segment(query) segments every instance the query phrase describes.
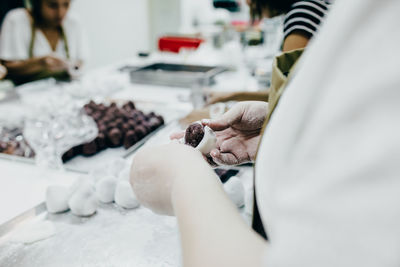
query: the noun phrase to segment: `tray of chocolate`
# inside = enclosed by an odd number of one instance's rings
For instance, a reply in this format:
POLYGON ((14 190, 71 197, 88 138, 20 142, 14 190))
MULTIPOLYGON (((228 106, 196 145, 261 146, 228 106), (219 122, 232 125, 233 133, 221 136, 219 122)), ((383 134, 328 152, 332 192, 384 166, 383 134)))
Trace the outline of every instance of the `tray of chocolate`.
POLYGON ((125 156, 142 144, 164 125, 164 121, 163 117, 153 112, 146 114, 142 111, 137 109, 131 100, 119 107, 114 101, 108 105, 103 103, 98 104, 91 100, 88 104, 84 105, 85 112, 94 119, 98 127, 99 132, 97 137, 92 141, 72 148, 63 155, 63 161, 65 162, 78 155, 91 156, 108 148, 114 148, 123 146, 126 150, 125 156))
POLYGON ((35 154, 33 150, 26 141, 23 136, 23 132, 22 127, 15 126, 11 127, 0 126, 0 156, 4 158, 12 158, 10 157, 18 158, 22 157, 28 159, 32 159, 35 154))

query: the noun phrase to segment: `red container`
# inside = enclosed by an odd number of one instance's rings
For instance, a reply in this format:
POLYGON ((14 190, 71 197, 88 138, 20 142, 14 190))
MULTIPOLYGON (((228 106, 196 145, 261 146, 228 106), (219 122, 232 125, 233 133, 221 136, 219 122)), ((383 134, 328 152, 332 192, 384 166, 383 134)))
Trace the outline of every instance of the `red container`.
POLYGON ((172 36, 164 36, 159 39, 158 44, 160 52, 161 51, 167 51, 176 53, 180 53, 179 52, 181 48, 197 49, 204 40, 197 38, 186 37, 172 36))

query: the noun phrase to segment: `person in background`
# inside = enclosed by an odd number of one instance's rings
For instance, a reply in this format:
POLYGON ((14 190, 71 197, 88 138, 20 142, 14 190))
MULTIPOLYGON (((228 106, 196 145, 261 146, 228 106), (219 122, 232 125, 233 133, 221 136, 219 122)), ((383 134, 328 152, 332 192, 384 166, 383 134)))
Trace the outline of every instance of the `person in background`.
POLYGON ((5 77, 7 73, 7 69, 2 65, 0 63, 0 80, 1 80, 5 77))
MULTIPOLYGON (((257 20, 264 18, 269 18, 277 16, 284 15, 284 37, 282 45, 282 54, 289 53, 292 51, 306 48, 309 42, 318 31, 325 17, 329 10, 332 1, 322 0, 285 0, 281 1, 277 0, 246 0, 250 7, 252 19, 257 20)), ((268 91, 261 91, 259 92, 212 92, 207 97, 207 104, 213 104, 217 102, 236 101, 259 100, 268 101, 268 91)))
POLYGON ((219 179, 198 150, 186 145, 174 143, 158 147, 147 147, 137 152, 132 163, 131 178, 132 187, 141 203, 155 212, 177 216, 182 248, 183 266, 190 267, 250 266, 255 267, 291 266, 326 267, 348 266, 381 267, 400 266, 400 193, 400 141, 400 104, 400 78, 398 74, 400 67, 400 55, 397 46, 400 41, 400 35, 394 34, 400 27, 400 2, 391 0, 337 0, 325 25, 309 49, 304 53, 293 78, 287 88, 264 133, 260 133, 267 111, 265 102, 240 103, 220 119, 202 122, 217 131, 217 148, 210 153, 214 161, 230 165, 255 160, 257 143, 260 142, 255 165, 255 181, 257 200, 269 240, 265 240, 250 229, 224 191, 219 179))
POLYGON ((79 69, 86 60, 87 55, 87 51, 85 39, 82 29, 77 19, 68 13, 71 4, 71 0, 31 0, 31 9, 20 8, 12 10, 7 14, 3 22, 0 38, 0 58, 8 70, 8 77, 17 83, 21 83, 34 80, 53 76, 57 78, 68 78, 70 72, 79 69))

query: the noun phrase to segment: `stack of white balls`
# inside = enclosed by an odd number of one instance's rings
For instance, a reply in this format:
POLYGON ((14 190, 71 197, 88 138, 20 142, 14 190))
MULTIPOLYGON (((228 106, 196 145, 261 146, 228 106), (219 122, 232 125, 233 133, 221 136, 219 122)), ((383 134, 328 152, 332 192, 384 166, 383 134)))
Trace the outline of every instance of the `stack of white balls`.
POLYGON ((93 170, 90 174, 90 178, 86 177, 79 180, 70 187, 60 186, 48 186, 46 193, 46 204, 48 212, 53 213, 60 213, 69 210, 75 215, 80 216, 91 216, 97 211, 98 203, 110 203, 114 202, 119 206, 126 209, 133 209, 139 207, 139 203, 129 183, 129 176, 130 170, 126 161, 122 159, 117 159, 104 168, 93 170))

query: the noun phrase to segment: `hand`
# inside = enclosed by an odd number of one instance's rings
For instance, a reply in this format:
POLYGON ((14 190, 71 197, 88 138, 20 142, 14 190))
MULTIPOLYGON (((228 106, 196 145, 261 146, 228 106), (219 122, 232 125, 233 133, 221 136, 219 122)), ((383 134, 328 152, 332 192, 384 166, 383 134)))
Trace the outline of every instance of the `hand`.
POLYGON ((62 59, 52 55, 48 55, 50 56, 45 56, 40 59, 43 66, 45 70, 51 73, 57 73, 61 72, 68 71, 69 66, 68 62, 62 59))
POLYGON ((131 169, 130 181, 135 193, 142 205, 151 209, 156 213, 174 215, 171 197, 173 193, 175 184, 181 179, 193 179, 198 176, 211 170, 199 151, 189 146, 175 143, 162 146, 144 149, 140 150, 134 157, 131 169))
POLYGON ((255 157, 260 138, 260 133, 267 114, 267 108, 268 104, 265 102, 247 101, 245 102, 240 102, 233 107, 220 118, 215 120, 204 120, 202 123, 214 130, 217 137, 217 149, 212 150, 210 154, 214 162, 220 165, 235 165, 253 161, 255 157))
POLYGON ((5 77, 7 73, 7 69, 2 65, 0 63, 0 80, 4 78, 5 77))

